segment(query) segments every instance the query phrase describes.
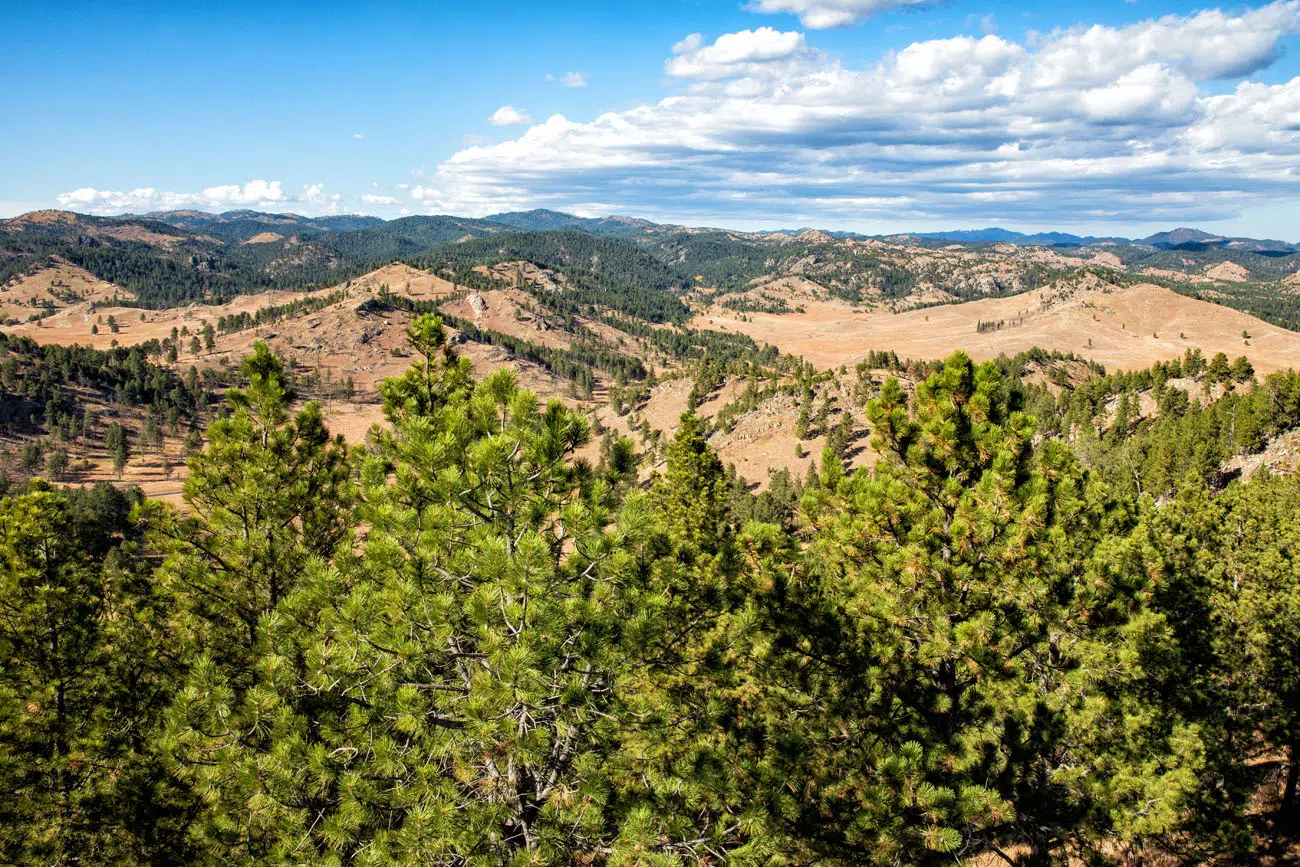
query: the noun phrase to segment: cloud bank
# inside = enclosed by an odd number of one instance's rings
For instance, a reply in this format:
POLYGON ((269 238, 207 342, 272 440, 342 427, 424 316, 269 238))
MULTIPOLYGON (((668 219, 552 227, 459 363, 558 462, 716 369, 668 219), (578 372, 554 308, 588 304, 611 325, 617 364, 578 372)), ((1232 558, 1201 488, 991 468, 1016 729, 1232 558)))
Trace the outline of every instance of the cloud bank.
POLYGON ((311 210, 327 213, 336 213, 342 198, 340 194, 326 194, 324 184, 305 184, 299 194, 286 194, 280 181, 253 180, 244 185, 234 184, 209 187, 197 193, 169 192, 146 187, 125 191, 102 190, 88 187, 61 194, 57 198, 62 207, 82 213, 101 214, 139 213, 153 211, 183 209, 224 210, 243 208, 263 210, 283 210, 296 205, 307 205, 311 210))
MULTIPOLYGON (((555 114, 512 140, 463 148, 420 180, 418 201, 429 209, 469 214, 547 205, 591 212, 627 212, 698 220, 838 224, 876 220, 1005 220, 1025 223, 1223 219, 1248 206, 1300 196, 1300 78, 1275 85, 1240 79, 1265 69, 1278 57, 1282 38, 1300 30, 1300 0, 1287 0, 1232 15, 1213 9, 1116 27, 1079 25, 1019 42, 992 35, 918 41, 863 69, 848 68, 811 47, 802 32, 763 27, 706 39, 695 33, 673 46, 664 71, 682 86, 662 101, 577 122, 555 114)), ((881 7, 870 1, 759 0, 755 9, 798 13, 807 27, 834 26, 881 7)), ((506 105, 515 123, 522 115, 506 105)))
POLYGON ((747 8, 758 13, 784 13, 797 15, 802 25, 810 29, 824 29, 844 27, 858 22, 874 14, 890 9, 931 5, 932 0, 756 0, 747 8))

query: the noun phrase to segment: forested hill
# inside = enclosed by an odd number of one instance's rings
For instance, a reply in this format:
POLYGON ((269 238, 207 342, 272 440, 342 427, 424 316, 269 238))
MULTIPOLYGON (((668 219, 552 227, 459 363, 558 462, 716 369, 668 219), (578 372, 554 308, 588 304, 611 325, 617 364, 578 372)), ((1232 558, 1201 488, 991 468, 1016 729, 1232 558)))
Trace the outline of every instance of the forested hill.
POLYGON ((384 220, 376 217, 357 215, 341 215, 312 218, 290 213, 282 214, 271 214, 248 210, 239 210, 216 214, 199 211, 171 211, 146 214, 144 218, 160 221, 184 231, 229 241, 244 241, 263 233, 271 232, 283 234, 302 233, 316 234, 321 233, 355 231, 385 224, 384 220))
POLYGON ((633 236, 648 232, 652 233, 665 231, 671 228, 639 218, 614 216, 590 218, 578 217, 570 214, 543 209, 537 209, 532 211, 502 213, 491 215, 486 220, 507 225, 521 231, 543 231, 572 228, 600 235, 615 236, 633 236))
MULTIPOLYGON (((798 233, 749 233, 662 225, 631 218, 580 218, 552 211, 509 212, 486 220, 446 216, 414 216, 388 221, 353 216, 312 218, 241 211, 217 215, 183 211, 111 219, 46 210, 0 222, 0 286, 17 275, 34 273, 57 257, 125 289, 139 306, 158 308, 198 302, 212 303, 272 288, 311 289, 334 285, 395 260, 448 269, 467 281, 472 269, 514 260, 566 271, 570 284, 591 292, 680 292, 692 288, 738 292, 787 276, 810 280, 851 304, 882 303, 902 309, 937 303, 958 303, 992 295, 1012 295, 1039 288, 1084 271, 1099 271, 1109 283, 1156 282, 1187 295, 1240 309, 1285 328, 1300 329, 1300 252, 1175 230, 1149 243, 1040 247, 974 241, 956 244, 904 235, 883 240, 808 230, 798 233)), ((648 310, 677 303, 652 299, 648 310)), ((666 318, 678 322, 684 307, 666 318)))
POLYGON ((475 269, 496 264, 522 261, 559 272, 565 279, 562 295, 575 302, 599 300, 603 304, 652 322, 684 322, 690 312, 678 296, 690 287, 692 281, 683 269, 668 264, 635 246, 571 229, 550 232, 511 232, 472 241, 444 245, 412 259, 412 265, 437 271, 451 270, 462 282, 475 283, 475 269))
MULTIPOLYGON (((189 460, 183 512, 108 488, 61 489, 37 478, 0 499, 0 863, 27 866, 480 865, 935 867, 942 865, 1280 865, 1296 862, 1300 768, 1300 524, 1300 479, 1263 473, 1220 489, 1186 476, 1168 496, 1128 490, 1087 467, 1053 429, 1135 389, 1160 388, 1170 421, 1147 431, 1174 466, 1221 436, 1228 415, 1199 416, 1172 382, 1196 373, 1220 388, 1251 389, 1231 419, 1300 407, 1295 373, 1254 386, 1247 366, 1192 356, 1144 374, 1096 379, 1060 406, 1048 388, 1029 395, 1004 364, 953 353, 913 385, 891 374, 854 401, 871 428, 874 467, 852 470, 829 440, 808 481, 755 494, 717 457, 706 420, 687 411, 650 469, 634 441, 607 431, 595 461, 576 456, 596 434, 587 416, 555 400, 543 405, 505 368, 478 379, 435 315, 409 321, 409 369, 382 386, 384 420, 360 447, 331 436, 319 405, 295 405, 286 368, 261 342, 242 360, 241 381, 189 460)), ((1117 453, 1116 472, 1127 473, 1136 455, 1121 417, 1089 446, 1117 453)), ((95 369, 122 357, 51 355, 41 363, 95 369)), ((798 364, 807 388, 823 375, 798 364)))
POLYGON ((509 227, 484 221, 449 217, 412 217, 386 222, 364 217, 307 218, 239 211, 217 216, 178 211, 149 218, 105 218, 50 211, 37 212, 0 223, 0 285, 18 275, 36 272, 57 257, 129 291, 141 307, 162 308, 198 301, 216 304, 233 296, 272 289, 310 289, 341 282, 384 263, 407 258, 437 246, 507 231, 509 227))

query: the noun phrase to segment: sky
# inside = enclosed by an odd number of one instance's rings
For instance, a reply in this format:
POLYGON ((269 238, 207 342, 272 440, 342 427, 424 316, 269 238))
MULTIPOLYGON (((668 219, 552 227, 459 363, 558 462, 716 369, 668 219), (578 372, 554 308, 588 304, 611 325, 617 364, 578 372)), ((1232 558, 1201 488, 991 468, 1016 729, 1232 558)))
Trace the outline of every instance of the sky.
POLYGON ((666 222, 750 229, 813 227, 874 233, 987 227, 1135 236, 1184 225, 1235 235, 1300 240, 1300 0, 1224 6, 1162 0, 1104 0, 1083 4, 1023 0, 641 0, 637 2, 302 2, 226 0, 211 4, 46 0, 0 7, 0 217, 49 206, 102 215, 182 208, 395 216, 440 213, 474 216, 541 206, 588 216, 622 214, 666 222))

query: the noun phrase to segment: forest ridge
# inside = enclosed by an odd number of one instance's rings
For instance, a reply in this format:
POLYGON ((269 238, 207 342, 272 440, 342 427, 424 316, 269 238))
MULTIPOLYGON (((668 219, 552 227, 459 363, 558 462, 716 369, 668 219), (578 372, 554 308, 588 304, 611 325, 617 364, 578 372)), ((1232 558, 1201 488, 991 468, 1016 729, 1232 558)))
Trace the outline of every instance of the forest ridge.
MULTIPOLYGON (((836 444, 796 492, 753 494, 730 475, 707 442, 707 423, 688 412, 650 480, 638 485, 636 444, 607 434, 597 463, 572 457, 594 433, 585 415, 522 390, 509 369, 476 379, 435 315, 417 316, 407 332, 414 363, 381 387, 386 420, 360 448, 329 435, 317 404, 296 405, 282 362, 258 344, 189 467, 183 512, 104 487, 65 491, 38 480, 1 501, 0 774, 7 789, 0 842, 8 863, 726 864, 933 864, 989 858, 1024 865, 1080 860, 1161 863, 1286 858, 1297 780, 1297 478, 1261 474, 1219 492, 1193 473, 1158 500, 1108 482, 1026 412, 1026 391, 997 364, 953 354, 909 393, 890 377, 863 408, 880 461, 850 473, 836 444)), ((1290 426, 1300 411, 1298 377, 1278 374, 1248 391, 1261 425, 1290 426)), ((1151 449, 1209 446, 1219 427, 1178 428, 1172 418, 1212 418, 1186 407, 1144 435, 1151 449)), ((1216 359, 1215 378, 1250 377, 1216 359)))

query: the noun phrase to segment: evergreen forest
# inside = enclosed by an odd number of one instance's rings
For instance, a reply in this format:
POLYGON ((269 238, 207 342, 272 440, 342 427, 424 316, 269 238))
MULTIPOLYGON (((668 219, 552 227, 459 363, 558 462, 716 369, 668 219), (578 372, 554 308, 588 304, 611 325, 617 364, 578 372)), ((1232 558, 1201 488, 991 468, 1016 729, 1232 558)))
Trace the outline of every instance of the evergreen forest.
MULTIPOLYGON (((1282 374, 1246 389, 1251 372, 1216 357, 1095 379, 1063 396, 1024 385, 1005 361, 977 364, 960 351, 929 367, 913 391, 891 377, 862 407, 879 461, 852 471, 832 446, 807 481, 778 480, 756 497, 711 450, 708 422, 687 412, 658 465, 644 468, 632 440, 608 436, 596 462, 573 457, 596 434, 587 415, 527 392, 508 368, 477 379, 434 314, 421 314, 407 330, 413 365, 380 388, 385 419, 359 447, 328 431, 319 405, 299 400, 284 363, 259 342, 190 460, 181 509, 103 484, 81 490, 35 478, 0 499, 0 863, 19 865, 977 865, 1286 863, 1300 825, 1300 479, 1259 472, 1246 482, 1217 479, 1218 457, 1300 421, 1298 377, 1282 374), (1118 419, 1102 431, 1063 439, 1135 387, 1158 388, 1170 408, 1154 424, 1118 419), (1167 384, 1190 364, 1241 390, 1203 408, 1167 384)), ((207 398, 124 350, 101 357, 49 347, 48 370, 190 412, 207 398)))

